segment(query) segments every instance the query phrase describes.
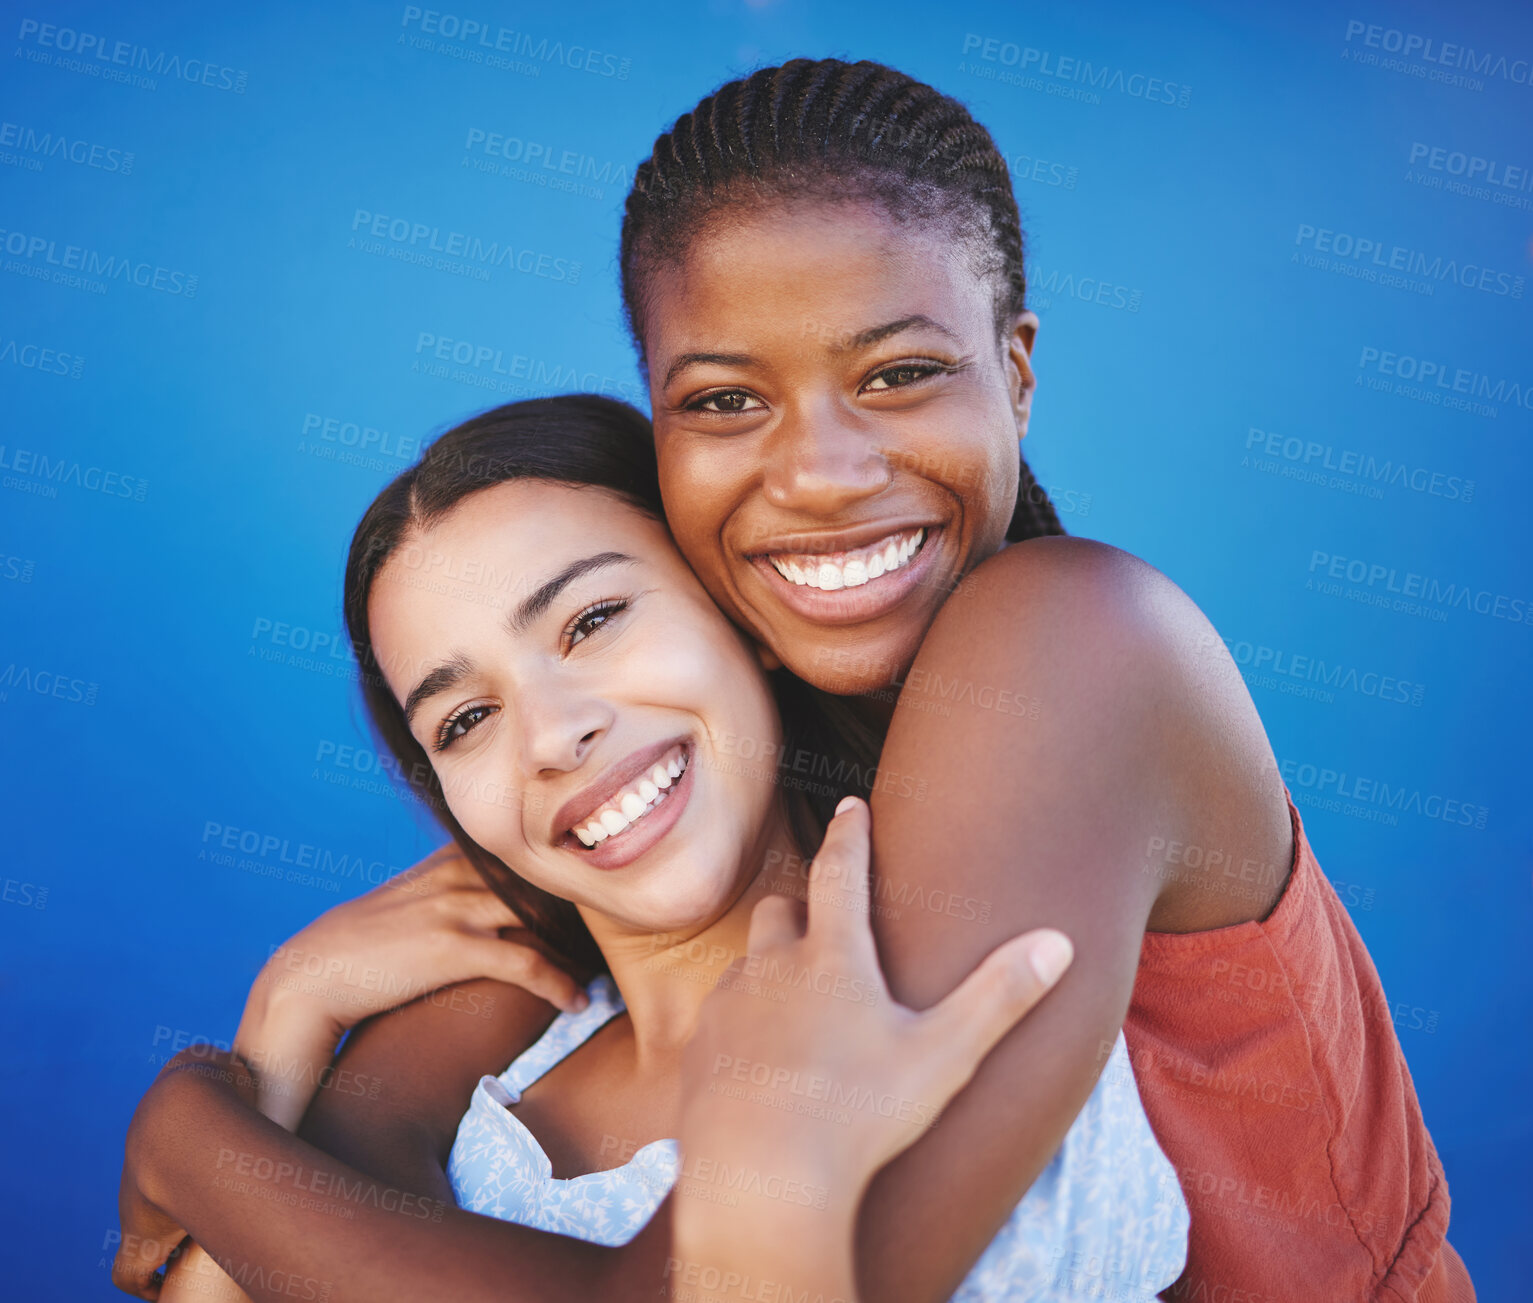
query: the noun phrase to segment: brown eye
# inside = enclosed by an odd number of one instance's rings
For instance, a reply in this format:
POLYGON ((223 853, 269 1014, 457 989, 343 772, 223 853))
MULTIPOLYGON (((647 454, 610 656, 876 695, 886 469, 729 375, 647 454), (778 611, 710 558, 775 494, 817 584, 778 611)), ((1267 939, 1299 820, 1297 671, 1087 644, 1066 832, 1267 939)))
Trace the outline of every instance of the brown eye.
POLYGON ((878 392, 903 387, 948 369, 935 365, 902 364, 883 369, 875 374, 866 387, 868 391, 878 392))
POLYGON ((623 611, 627 609, 628 604, 625 600, 610 599, 596 604, 577 615, 566 629, 565 642, 566 650, 570 649, 602 628, 623 611))
POLYGON ((498 710, 496 706, 486 703, 482 703, 467 707, 443 721, 436 738, 436 751, 442 751, 469 732, 498 710))
POLYGON ((755 396, 746 391, 737 389, 720 391, 705 395, 686 406, 688 410, 711 412, 725 414, 742 412, 759 408, 765 406, 755 396))

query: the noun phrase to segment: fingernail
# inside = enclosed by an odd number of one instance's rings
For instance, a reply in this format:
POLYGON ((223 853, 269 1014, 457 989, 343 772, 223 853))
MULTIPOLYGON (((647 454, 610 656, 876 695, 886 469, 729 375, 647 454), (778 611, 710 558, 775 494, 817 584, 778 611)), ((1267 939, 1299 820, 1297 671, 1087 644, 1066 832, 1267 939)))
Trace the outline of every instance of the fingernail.
POLYGON ((1038 979, 1046 986, 1052 986, 1069 966, 1073 958, 1073 946, 1064 934, 1050 930, 1035 940, 1030 951, 1030 962, 1038 979))
POLYGON ((568 1001, 567 1011, 571 1013, 578 1013, 584 1010, 590 1003, 588 994, 583 991, 579 991, 568 1001))
POLYGON ((835 810, 836 815, 840 815, 855 807, 857 799, 853 796, 845 796, 838 804, 835 810))

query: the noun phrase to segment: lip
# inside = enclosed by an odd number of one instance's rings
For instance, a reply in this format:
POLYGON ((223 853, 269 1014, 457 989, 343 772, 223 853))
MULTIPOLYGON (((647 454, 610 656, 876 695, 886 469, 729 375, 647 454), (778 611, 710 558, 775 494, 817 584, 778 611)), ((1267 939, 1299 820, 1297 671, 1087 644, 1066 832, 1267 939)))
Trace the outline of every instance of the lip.
POLYGON ((927 582, 936 565, 946 533, 944 526, 919 523, 905 526, 882 524, 830 534, 783 536, 793 546, 785 546, 775 539, 771 547, 747 554, 747 561, 759 575, 775 600, 804 619, 819 625, 850 625, 878 618, 898 606, 917 588, 927 582), (901 569, 857 587, 828 591, 794 584, 777 572, 765 552, 831 553, 864 547, 890 534, 924 527, 928 533, 917 556, 901 569))
POLYGON ((829 555, 866 547, 892 534, 905 533, 924 528, 930 533, 940 532, 944 523, 922 517, 905 520, 890 518, 832 531, 788 532, 756 543, 744 554, 753 561, 770 553, 792 553, 829 555))
POLYGON ((558 808, 552 823, 554 845, 577 852, 596 867, 617 868, 633 861, 650 848, 675 823, 690 796, 692 773, 696 766, 695 746, 685 734, 654 743, 609 766, 601 775, 558 808), (669 790, 668 798, 629 830, 587 849, 573 834, 571 828, 585 821, 613 795, 649 771, 661 757, 679 745, 687 749, 688 767, 669 790))
POLYGON ((695 754, 689 747, 687 768, 667 791, 668 795, 661 804, 628 829, 589 848, 585 847, 572 833, 566 833, 562 845, 579 855, 593 867, 605 870, 617 870, 636 861, 660 841, 678 821, 688 803, 697 766, 695 754))
POLYGON ((680 744, 690 746, 690 739, 685 735, 671 737, 649 745, 610 765, 595 779, 558 808, 551 823, 555 840, 560 839, 578 824, 584 823, 613 795, 650 770, 664 754, 680 744))

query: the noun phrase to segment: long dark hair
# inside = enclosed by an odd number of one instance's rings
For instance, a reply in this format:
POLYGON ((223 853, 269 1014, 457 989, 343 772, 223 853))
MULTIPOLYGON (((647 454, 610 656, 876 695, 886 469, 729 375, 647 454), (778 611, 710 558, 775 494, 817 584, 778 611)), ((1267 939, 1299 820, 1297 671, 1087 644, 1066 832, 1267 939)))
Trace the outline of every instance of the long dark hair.
MULTIPOLYGON (((345 572, 343 613, 361 672, 362 695, 375 730, 398 761, 397 777, 435 814, 485 881, 513 909, 536 937, 581 968, 602 972, 606 963, 574 905, 528 882, 468 836, 451 812, 430 757, 408 727, 403 709, 386 682, 372 640, 368 610, 372 588, 381 570, 413 533, 431 527, 471 494, 507 481, 530 479, 606 489, 659 520, 663 518, 651 428, 643 414, 625 403, 594 395, 574 395, 511 403, 480 414, 437 437, 417 463, 394 479, 369 506, 353 536, 345 572)), ((838 704, 783 670, 770 675, 784 721, 784 747, 777 764, 780 799, 800 848, 816 847, 840 795, 872 789, 873 767, 850 757, 836 722, 838 704)), ((861 736, 848 718, 849 737, 861 736)))
MULTIPOLYGON (((637 167, 623 218, 620 253, 623 298, 631 333, 643 358, 647 282, 655 264, 678 256, 709 217, 730 207, 795 196, 870 199, 903 218, 942 223, 974 250, 996 283, 995 314, 998 332, 1026 307, 1023 232, 1006 162, 989 133, 960 102, 901 72, 872 61, 812 60, 800 58, 729 83, 705 98, 656 140, 651 155, 637 167)), ((1012 541, 1065 532, 1047 494, 1019 453, 1020 475, 1016 507, 1006 535, 1012 541)))

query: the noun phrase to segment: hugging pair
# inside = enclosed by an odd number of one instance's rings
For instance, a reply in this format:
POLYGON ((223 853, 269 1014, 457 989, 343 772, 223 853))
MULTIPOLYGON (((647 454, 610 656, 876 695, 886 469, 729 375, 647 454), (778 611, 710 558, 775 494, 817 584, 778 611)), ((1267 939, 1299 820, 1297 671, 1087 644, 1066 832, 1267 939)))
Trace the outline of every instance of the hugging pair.
MULTIPOLYGON (((595 397, 501 407, 446 434, 372 505, 352 541, 345 606, 373 720, 460 848, 319 921, 287 951, 368 962, 431 989, 478 975, 506 976, 564 1006, 499 988, 487 1018, 435 997, 358 1029, 337 1067, 379 1091, 302 1090, 366 1007, 284 983, 280 953, 252 993, 233 1060, 182 1059, 146 1096, 129 1137, 120 1282, 150 1297, 160 1255, 130 1248, 189 1232, 252 1296, 289 1297, 299 1281, 334 1299, 707 1297, 963 1298, 1472 1299, 1473 1289, 1446 1239, 1448 1191, 1392 1027, 1366 1015, 1383 997, 1367 951, 1316 863, 1241 678, 1206 620, 1173 584, 1134 557, 1063 533, 1019 455, 1035 385, 1018 212, 992 138, 956 101, 879 64, 797 60, 725 86, 676 122, 637 171, 622 230, 623 295, 650 389, 653 420, 595 397), (831 816, 846 792, 870 797, 873 888, 858 885, 862 810, 831 816), (1228 1001, 1217 979, 1241 966, 1262 972, 1269 999, 1228 1001), (495 583, 419 582, 422 548, 495 583), (520 949, 492 939, 513 912, 532 940, 520 949), (579 992, 537 950, 582 971, 579 992)), ((205 1297, 211 1277, 187 1254, 164 1286, 205 1297)))

